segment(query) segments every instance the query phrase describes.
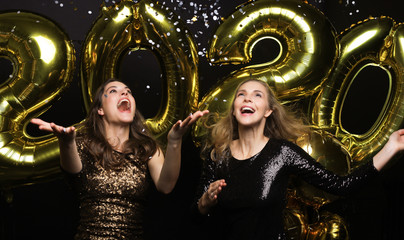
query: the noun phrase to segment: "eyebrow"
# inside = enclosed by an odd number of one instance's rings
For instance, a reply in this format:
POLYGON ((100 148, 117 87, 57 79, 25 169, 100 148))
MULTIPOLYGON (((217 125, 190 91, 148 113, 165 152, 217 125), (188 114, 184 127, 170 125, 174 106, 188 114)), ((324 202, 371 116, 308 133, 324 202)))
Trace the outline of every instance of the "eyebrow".
MULTIPOLYGON (((112 86, 108 87, 105 91, 107 91, 112 88, 119 88, 116 86, 112 86)), ((125 86, 124 89, 129 89, 129 87, 127 86, 125 86)))
MULTIPOLYGON (((243 89, 239 89, 237 92, 237 93, 242 92, 247 92, 247 90, 243 89)), ((259 90, 253 90, 253 92, 265 93, 263 91, 259 90)))

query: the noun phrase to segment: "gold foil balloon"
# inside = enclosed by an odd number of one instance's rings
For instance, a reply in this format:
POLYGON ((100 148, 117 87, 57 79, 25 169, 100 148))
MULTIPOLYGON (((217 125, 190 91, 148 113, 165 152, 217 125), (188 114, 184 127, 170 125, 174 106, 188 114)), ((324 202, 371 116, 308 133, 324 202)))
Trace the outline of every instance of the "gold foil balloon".
MULTIPOLYGON (((349 153, 343 144, 328 132, 315 130, 311 133, 310 137, 304 137, 300 138, 297 144, 313 157, 313 158, 327 169, 339 175, 345 175, 349 173, 351 159, 349 153)), ((338 197, 328 193, 327 193, 299 179, 294 179, 291 187, 295 190, 296 197, 303 202, 317 209, 323 205, 332 202, 338 197)))
MULTIPOLYGON (((241 82, 249 78, 257 78, 266 81, 276 92, 279 98, 284 101, 294 101, 318 91, 333 65, 337 57, 337 45, 335 40, 336 32, 325 16, 317 8, 298 0, 262 0, 247 3, 239 8, 220 25, 211 41, 208 57, 212 64, 227 64, 248 63, 251 59, 253 50, 256 43, 264 39, 272 39, 280 45, 280 51, 277 57, 272 61, 256 65, 252 65, 233 72, 222 81, 215 85, 209 93, 204 96, 199 105, 199 109, 208 109, 212 112, 225 112, 231 103, 236 86, 241 82)), ((207 133, 199 120, 194 129, 195 141, 207 133)))
POLYGON ((151 50, 158 58, 162 64, 162 70, 165 80, 161 106, 156 116, 145 122, 153 134, 162 142, 166 142, 166 135, 175 121, 182 119, 197 107, 198 95, 198 59, 195 45, 185 26, 177 16, 152 1, 142 1, 136 4, 132 1, 122 1, 111 8, 103 7, 100 15, 93 25, 86 39, 81 66, 82 82, 82 89, 86 107, 88 109, 96 89, 107 79, 117 77, 119 63, 124 54, 134 50, 145 49, 151 50))
POLYGON ((308 222, 307 205, 302 204, 296 197, 296 193, 294 190, 288 189, 287 194, 287 199, 288 199, 286 207, 283 212, 284 228, 288 239, 305 239, 308 229, 308 222))
POLYGON ((261 78, 267 81, 273 88, 281 99, 298 98, 309 95, 317 90, 330 70, 337 56, 337 47, 335 39, 336 33, 328 19, 316 8, 299 0, 261 0, 248 3, 227 17, 217 30, 211 42, 208 54, 210 62, 216 64, 230 64, 247 63, 251 60, 254 47, 258 42, 264 39, 272 39, 278 43, 280 48, 278 57, 269 62, 247 67, 230 77, 244 79, 250 77, 261 78))
POLYGON ((330 212, 324 211, 320 213, 320 220, 315 223, 309 225, 306 240, 349 240, 349 235, 346 224, 343 218, 336 214, 330 212))
POLYGON ((286 232, 289 239, 304 239, 307 234, 308 225, 307 220, 307 215, 303 212, 297 209, 290 208, 286 208, 284 211, 284 218, 285 232, 286 232))
POLYGON ((0 188, 9 188, 14 186, 42 181, 59 173, 59 155, 57 139, 52 135, 35 138, 28 135, 25 128, 31 118, 35 117, 47 110, 60 94, 71 82, 75 58, 73 47, 67 36, 58 25, 44 17, 32 13, 20 12, 5 12, 0 14, 0 57, 7 59, 13 64, 13 75, 0 85, 0 188))
POLYGON ((313 110, 312 120, 315 125, 332 133, 347 147, 351 155, 355 165, 371 157, 374 152, 379 150, 387 141, 392 132, 403 126, 404 120, 404 64, 404 44, 403 25, 396 25, 392 19, 384 17, 373 19, 368 19, 355 25, 341 34, 338 38, 340 43, 341 51, 339 58, 336 65, 316 100, 313 110), (341 121, 341 113, 346 95, 352 83, 360 72, 368 66, 378 67, 382 69, 387 73, 389 82, 389 89, 384 106, 378 118, 371 128, 364 134, 360 135, 352 134, 343 128, 341 121))

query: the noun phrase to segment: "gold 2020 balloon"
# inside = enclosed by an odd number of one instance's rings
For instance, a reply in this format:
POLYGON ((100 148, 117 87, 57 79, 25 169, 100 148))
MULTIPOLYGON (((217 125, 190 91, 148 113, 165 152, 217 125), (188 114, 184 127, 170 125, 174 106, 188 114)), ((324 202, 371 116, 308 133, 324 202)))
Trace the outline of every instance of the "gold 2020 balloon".
MULTIPOLYGON (((183 118, 197 107, 198 95, 198 59, 195 45, 184 24, 176 15, 150 0, 146 0, 135 4, 133 1, 123 1, 109 8, 103 7, 102 12, 93 25, 86 39, 81 66, 82 82, 82 89, 87 110, 91 104, 93 94, 100 84, 109 78, 117 78, 119 64, 123 55, 132 50, 147 49, 152 51, 159 59, 162 64, 162 70, 166 81, 163 85, 164 91, 160 108, 156 116, 145 122, 155 136, 165 143, 165 137, 174 122, 183 118)), ((135 78, 137 73, 133 73, 135 78)))
POLYGON ((37 138, 29 136, 25 130, 29 120, 47 110, 60 94, 71 82, 75 58, 73 47, 67 36, 58 25, 46 18, 33 13, 23 12, 5 12, 0 14, 0 57, 7 59, 13 64, 13 74, 0 87, 0 188, 7 188, 23 184, 32 183, 45 180, 59 173, 59 155, 57 139, 52 135, 37 138))
MULTIPOLYGON (((336 33, 330 22, 319 10, 308 4, 298 0, 286 0, 282 1, 272 0, 262 0, 250 2, 238 9, 220 25, 211 41, 208 57, 212 64, 223 64, 248 63, 251 59, 252 51, 257 42, 267 38, 275 40, 279 45, 281 49, 277 58, 270 62, 245 67, 232 73, 213 87, 211 91, 205 95, 199 105, 200 109, 208 109, 212 112, 224 112, 229 109, 236 86, 241 82, 249 78, 255 78, 264 80, 274 89, 280 99, 284 101, 294 101, 318 91, 330 71, 337 57, 337 47, 335 39, 336 33)), ((193 129, 196 143, 207 132, 199 121, 193 129)))
MULTIPOLYGON (((338 37, 341 49, 341 52, 336 65, 316 100, 313 110, 312 120, 315 125, 332 133, 346 146, 351 154, 355 166, 367 160, 386 143, 391 133, 403 126, 404 120, 404 40, 404 30, 403 25, 395 23, 392 19, 385 17, 368 19, 355 25, 344 32, 338 37), (341 112, 344 105, 344 101, 351 85, 362 70, 370 66, 375 66, 384 70, 389 79, 389 89, 384 106, 378 118, 371 128, 364 134, 360 135, 356 134, 352 134, 346 130, 341 122, 341 112)), ((369 81, 379 81, 385 79, 369 79, 369 81)))

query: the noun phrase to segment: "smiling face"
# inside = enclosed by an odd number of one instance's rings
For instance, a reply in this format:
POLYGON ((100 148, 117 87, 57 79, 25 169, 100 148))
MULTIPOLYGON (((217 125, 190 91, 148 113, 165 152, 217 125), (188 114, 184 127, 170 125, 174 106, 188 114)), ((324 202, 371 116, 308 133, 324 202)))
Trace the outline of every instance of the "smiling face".
POLYGON ((102 117, 104 122, 109 125, 113 124, 124 125, 130 124, 132 122, 135 115, 136 105, 134 97, 133 97, 130 89, 126 85, 121 82, 117 81, 112 81, 106 85, 102 94, 102 105, 98 110, 98 114, 102 117))
POLYGON ((269 117, 272 111, 269 107, 268 96, 269 94, 267 88, 261 83, 255 80, 244 82, 239 88, 236 93, 233 105, 233 114, 237 121, 239 126, 252 127, 257 126, 264 127, 267 117, 269 117))

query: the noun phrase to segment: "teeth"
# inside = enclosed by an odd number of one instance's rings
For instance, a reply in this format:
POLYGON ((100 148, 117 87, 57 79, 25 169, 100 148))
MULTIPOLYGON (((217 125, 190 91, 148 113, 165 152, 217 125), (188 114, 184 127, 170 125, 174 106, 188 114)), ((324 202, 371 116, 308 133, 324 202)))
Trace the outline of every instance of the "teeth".
POLYGON ((252 108, 248 107, 244 107, 240 110, 244 113, 245 112, 252 112, 253 114, 254 110, 252 108))
POLYGON ((126 104, 126 110, 130 109, 130 103, 128 99, 122 99, 122 100, 118 102, 118 107, 117 105, 118 109, 122 104, 126 104))

